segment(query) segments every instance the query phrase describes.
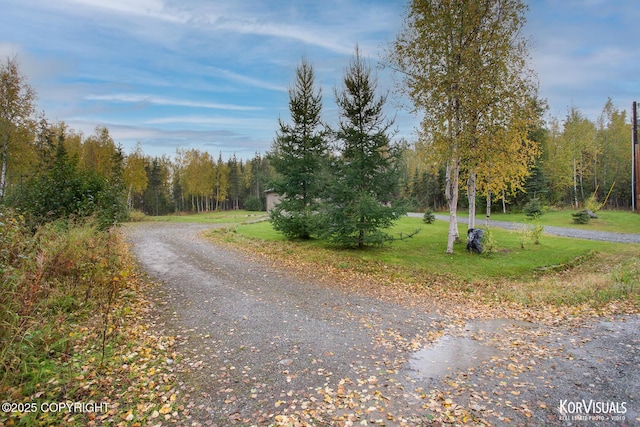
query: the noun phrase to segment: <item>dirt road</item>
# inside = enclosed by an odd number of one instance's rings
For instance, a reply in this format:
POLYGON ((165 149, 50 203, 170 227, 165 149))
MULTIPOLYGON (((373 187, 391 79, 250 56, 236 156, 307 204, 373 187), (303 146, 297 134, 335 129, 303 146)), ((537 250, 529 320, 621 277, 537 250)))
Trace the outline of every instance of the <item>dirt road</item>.
POLYGON ((197 235, 212 225, 163 223, 143 223, 127 227, 126 234, 143 269, 159 284, 156 297, 159 330, 176 338, 178 357, 170 361, 179 373, 182 414, 185 425, 265 425, 303 422, 313 425, 375 425, 398 426, 439 425, 445 422, 493 425, 637 425, 640 421, 640 318, 632 315, 622 319, 597 319, 581 326, 565 321, 554 325, 534 324, 522 319, 494 319, 470 311, 467 319, 448 314, 448 309, 437 303, 407 307, 378 298, 355 293, 322 280, 322 271, 300 278, 251 258, 216 246, 197 235))

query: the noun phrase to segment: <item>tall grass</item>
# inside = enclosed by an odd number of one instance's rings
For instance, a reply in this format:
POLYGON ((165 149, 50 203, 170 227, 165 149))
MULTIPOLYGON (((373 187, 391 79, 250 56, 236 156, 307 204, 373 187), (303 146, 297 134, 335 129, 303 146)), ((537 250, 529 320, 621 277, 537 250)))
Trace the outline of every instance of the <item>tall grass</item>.
POLYGON ((0 378, 4 385, 17 384, 29 387, 38 376, 46 359, 64 359, 69 357, 72 346, 71 338, 74 325, 93 314, 100 313, 103 321, 95 327, 101 328, 103 340, 100 344, 104 353, 108 332, 114 328, 113 319, 110 315, 113 299, 118 292, 120 279, 126 272, 121 263, 116 238, 108 232, 101 232, 91 223, 75 226, 65 222, 58 222, 45 225, 34 234, 29 231, 21 217, 2 214, 0 225, 0 270, 1 274, 0 311, 0 378))

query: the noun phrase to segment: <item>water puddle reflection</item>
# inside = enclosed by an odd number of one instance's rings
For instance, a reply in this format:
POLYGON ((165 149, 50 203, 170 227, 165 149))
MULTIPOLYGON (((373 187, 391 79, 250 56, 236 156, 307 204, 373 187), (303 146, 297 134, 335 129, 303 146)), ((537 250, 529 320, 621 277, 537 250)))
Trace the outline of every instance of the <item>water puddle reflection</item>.
POLYGON ((411 355, 408 365, 411 376, 416 379, 440 378, 449 374, 470 369, 478 366, 494 357, 504 356, 504 352, 482 340, 475 339, 467 335, 502 332, 509 326, 529 328, 533 324, 526 322, 499 320, 469 322, 464 329, 466 336, 460 336, 444 335, 432 345, 417 351, 411 355))

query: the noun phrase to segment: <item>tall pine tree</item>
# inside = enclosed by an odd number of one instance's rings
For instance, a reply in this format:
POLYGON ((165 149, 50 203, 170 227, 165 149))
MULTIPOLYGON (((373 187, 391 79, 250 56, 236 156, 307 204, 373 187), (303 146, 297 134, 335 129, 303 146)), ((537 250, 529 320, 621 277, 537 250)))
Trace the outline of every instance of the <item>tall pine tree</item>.
POLYGON ((341 156, 335 160, 334 179, 327 196, 325 229, 327 237, 333 241, 343 245, 360 247, 373 244, 381 244, 389 239, 389 235, 383 231, 393 225, 394 221, 407 212, 397 201, 399 190, 399 149, 391 145, 389 133, 393 124, 393 120, 387 120, 383 111, 387 96, 376 97, 377 79, 372 76, 371 69, 362 59, 357 46, 355 55, 344 76, 343 87, 339 93, 336 89, 337 102, 340 114, 340 124, 335 134, 339 145, 341 156))
POLYGON ((279 119, 279 130, 273 143, 270 160, 278 176, 272 183, 272 189, 280 195, 280 203, 270 211, 270 218, 274 228, 288 237, 308 239, 318 232, 318 213, 320 196, 325 186, 324 169, 330 146, 326 140, 321 119, 322 100, 321 91, 315 89, 315 76, 313 67, 304 57, 296 72, 295 83, 289 91, 289 107, 291 115, 291 125, 279 119))

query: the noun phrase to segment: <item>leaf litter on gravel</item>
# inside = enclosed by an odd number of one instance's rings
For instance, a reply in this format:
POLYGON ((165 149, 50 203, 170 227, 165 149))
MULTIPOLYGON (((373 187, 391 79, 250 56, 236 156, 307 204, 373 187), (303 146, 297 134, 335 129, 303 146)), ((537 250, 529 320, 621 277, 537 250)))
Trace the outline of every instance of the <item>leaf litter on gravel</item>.
POLYGON ((432 310, 453 321, 430 334, 403 337, 399 331, 380 331, 375 345, 397 348, 397 357, 376 362, 379 366, 375 372, 360 371, 358 376, 332 379, 307 399, 280 399, 266 417, 279 426, 297 425, 336 425, 341 426, 364 425, 483 425, 525 423, 537 412, 552 421, 554 414, 550 404, 529 397, 539 395, 535 387, 554 388, 553 384, 543 380, 539 386, 519 378, 524 374, 535 373, 541 363, 550 358, 570 358, 558 342, 562 342, 562 330, 555 327, 575 328, 594 318, 605 318, 615 314, 638 313, 638 304, 632 300, 611 302, 596 308, 589 304, 527 306, 514 302, 497 299, 492 301, 492 284, 479 294, 454 284, 446 277, 435 277, 425 286, 400 280, 403 275, 386 266, 371 264, 354 268, 338 261, 320 264, 281 244, 242 240, 242 244, 215 239, 219 242, 268 263, 276 268, 320 283, 402 304, 413 309, 432 310), (464 334, 466 322, 484 319, 511 319, 534 323, 537 327, 512 327, 494 335, 483 330, 474 334, 473 339, 501 349, 504 354, 465 371, 453 372, 439 384, 434 382, 429 389, 406 376, 402 379, 400 374, 410 352, 436 342, 446 328, 448 334, 464 334), (395 405, 401 400, 405 407, 395 405))

